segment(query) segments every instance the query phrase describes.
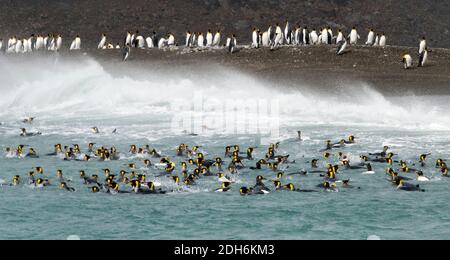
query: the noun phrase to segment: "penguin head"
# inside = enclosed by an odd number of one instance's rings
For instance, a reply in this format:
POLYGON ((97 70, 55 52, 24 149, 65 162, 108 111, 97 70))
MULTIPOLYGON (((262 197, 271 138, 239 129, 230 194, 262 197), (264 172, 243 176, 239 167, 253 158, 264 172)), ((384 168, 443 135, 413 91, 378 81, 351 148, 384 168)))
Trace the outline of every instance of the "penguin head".
POLYGON ((279 172, 277 175, 278 180, 279 179, 282 179, 284 175, 283 172, 279 172))
POLYGON ((91 186, 91 192, 94 193, 98 193, 99 192, 99 188, 97 186, 93 186, 92 188, 91 186))
POLYGON ((61 190, 62 189, 63 189, 67 187, 67 184, 65 182, 61 182, 59 186, 61 190))
POLYGON ((241 187, 240 189, 240 193, 241 195, 245 195, 249 193, 251 191, 246 187, 241 187))
POLYGON ((287 185, 286 186, 289 190, 294 191, 295 190, 295 186, 291 183, 290 183, 287 185))
POLYGON ((261 182, 266 179, 262 176, 260 175, 259 174, 256 178, 257 183, 258 182, 261 182))
POLYGON ((279 180, 275 180, 273 181, 275 188, 280 188, 281 186, 281 182, 279 180))

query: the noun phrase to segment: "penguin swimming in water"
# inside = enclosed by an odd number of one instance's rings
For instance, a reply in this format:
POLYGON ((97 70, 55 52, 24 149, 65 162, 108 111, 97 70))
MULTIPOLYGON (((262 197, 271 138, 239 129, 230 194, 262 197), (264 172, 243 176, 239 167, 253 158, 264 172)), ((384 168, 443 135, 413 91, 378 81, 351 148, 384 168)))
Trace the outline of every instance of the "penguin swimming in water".
POLYGON ((412 58, 409 54, 405 54, 403 57, 402 62, 404 64, 404 68, 407 69, 413 68, 412 67, 412 58))
POLYGON ((100 132, 98 128, 99 127, 92 127, 91 130, 94 134, 99 134, 100 132))
POLYGON ((398 190, 407 191, 412 191, 425 192, 425 190, 420 188, 420 185, 415 185, 408 183, 403 180, 397 179, 396 183, 397 187, 398 190))
POLYGON ((21 132, 23 132, 19 135, 22 137, 28 137, 39 136, 43 134, 40 132, 31 132, 33 133, 26 132, 28 131, 24 128, 21 128, 21 132))
POLYGON ((229 182, 222 182, 221 187, 215 190, 215 192, 227 192, 231 190, 231 183, 229 182))

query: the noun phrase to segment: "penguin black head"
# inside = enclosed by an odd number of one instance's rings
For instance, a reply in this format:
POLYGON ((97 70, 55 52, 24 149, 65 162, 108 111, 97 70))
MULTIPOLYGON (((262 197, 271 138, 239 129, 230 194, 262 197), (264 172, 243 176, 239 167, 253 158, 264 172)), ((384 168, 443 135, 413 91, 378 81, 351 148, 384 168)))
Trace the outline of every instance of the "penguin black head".
POLYGON ((249 193, 251 191, 246 187, 241 187, 240 189, 240 193, 241 195, 245 195, 249 193))

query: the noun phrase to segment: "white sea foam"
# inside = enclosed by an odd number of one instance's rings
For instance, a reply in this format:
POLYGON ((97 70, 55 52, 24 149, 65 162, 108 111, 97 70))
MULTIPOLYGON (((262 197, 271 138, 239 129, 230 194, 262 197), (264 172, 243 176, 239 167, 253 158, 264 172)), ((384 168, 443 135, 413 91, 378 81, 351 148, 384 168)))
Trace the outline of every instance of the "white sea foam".
MULTIPOLYGON (((196 94, 200 94, 205 99, 252 101, 250 100, 278 100, 280 105, 280 122, 282 126, 290 126, 310 124, 315 125, 383 126, 402 129, 445 130, 450 129, 450 116, 445 113, 445 106, 440 104, 433 98, 424 99, 413 97, 388 99, 368 85, 360 83, 350 86, 342 86, 339 94, 328 95, 318 94, 311 91, 315 86, 307 86, 299 82, 296 89, 285 90, 276 83, 263 82, 243 73, 224 68, 214 72, 192 71, 189 75, 176 71, 156 72, 150 71, 138 79, 130 76, 115 76, 103 68, 101 64, 89 57, 77 61, 63 60, 54 61, 43 57, 41 61, 10 61, 6 59, 0 60, 0 77, 3 81, 0 87, 2 95, 0 102, 0 118, 20 117, 26 115, 37 115, 44 119, 81 117, 91 119, 102 118, 106 115, 121 118, 133 115, 147 116, 157 114, 164 119, 169 118, 180 111, 171 111, 172 102, 191 102, 196 94)), ((223 117, 224 111, 208 110, 208 107, 203 107, 200 115, 223 117)), ((127 69, 133 70, 131 63, 127 69)))

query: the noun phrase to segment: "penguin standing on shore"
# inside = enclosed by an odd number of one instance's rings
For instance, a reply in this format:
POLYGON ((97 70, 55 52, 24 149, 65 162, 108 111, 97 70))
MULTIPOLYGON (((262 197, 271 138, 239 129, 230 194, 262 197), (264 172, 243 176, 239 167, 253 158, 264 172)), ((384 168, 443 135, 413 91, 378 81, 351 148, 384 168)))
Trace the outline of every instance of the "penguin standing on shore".
POLYGON ((259 48, 259 33, 257 29, 255 28, 253 29, 252 38, 252 43, 251 47, 254 48, 259 48))
POLYGON ((171 33, 169 33, 167 41, 168 46, 175 46, 176 42, 175 44, 175 36, 171 33))
POLYGON ((269 34, 267 31, 263 33, 261 39, 261 45, 264 47, 269 47, 270 45, 270 41, 269 34))
POLYGON ((159 39, 158 45, 158 49, 160 49, 164 48, 167 44, 167 40, 163 37, 159 39))
POLYGON ((419 55, 420 55, 426 50, 427 46, 427 44, 426 37, 423 37, 419 44, 419 55))
POLYGON ((60 51, 62 47, 62 42, 63 40, 61 35, 57 35, 56 42, 56 47, 55 51, 60 51))
POLYGON ((328 36, 328 44, 332 44, 332 41, 334 37, 333 31, 330 26, 329 28, 328 26, 327 32, 328 36))
POLYGON ((192 33, 189 31, 186 32, 185 47, 191 47, 192 45, 192 33))
POLYGON ((383 33, 380 38, 379 42, 379 46, 383 48, 387 47, 386 46, 386 43, 387 39, 384 33, 383 33))
POLYGON ((73 41, 71 45, 70 50, 80 50, 81 48, 81 39, 79 35, 77 35, 75 39, 73 41))
POLYGON ((340 28, 338 31, 338 33, 336 37, 336 43, 338 44, 342 41, 344 40, 344 36, 340 28))
POLYGON ((35 50, 42 50, 44 47, 44 39, 42 35, 38 35, 36 39, 35 48, 35 50))
POLYGON ((21 53, 23 50, 23 42, 21 40, 17 40, 17 43, 15 45, 15 52, 17 53, 21 53))
POLYGON ((290 25, 288 21, 286 21, 286 27, 285 25, 284 35, 286 43, 286 44, 290 44, 292 43, 291 34, 291 30, 290 25))
POLYGON ((429 52, 428 48, 424 48, 426 49, 419 55, 419 62, 418 67, 424 67, 425 64, 428 58, 428 52, 429 52))
POLYGON ((236 47, 237 43, 236 37, 234 33, 230 38, 227 39, 227 44, 228 52, 233 53, 236 47))
POLYGON ((308 27, 304 27, 306 28, 303 28, 302 33, 302 40, 304 45, 309 45, 310 43, 310 36, 309 32, 308 27))
POLYGON ((329 44, 329 40, 328 42, 329 37, 328 30, 325 28, 323 28, 321 34, 321 43, 324 44, 329 44))
POLYGON ((352 27, 354 28, 352 29, 350 35, 348 37, 350 40, 350 44, 352 45, 356 45, 358 40, 360 39, 360 37, 356 29, 356 27, 352 27))
POLYGON ((130 54, 131 48, 132 47, 128 44, 124 46, 122 53, 122 61, 125 62, 128 58, 130 54))
POLYGON ((211 47, 213 44, 213 35, 211 31, 212 30, 208 30, 206 37, 206 45, 207 47, 211 47))
POLYGON ((151 49, 155 47, 155 45, 152 39, 152 37, 147 37, 146 40, 147 48, 151 49))
POLYGON ((313 29, 310 34, 310 40, 312 45, 317 45, 319 42, 319 37, 316 30, 314 29, 313 29))
POLYGON ((219 29, 215 34, 213 40, 213 46, 216 47, 220 45, 221 39, 221 33, 219 29))
POLYGON ((371 29, 370 29, 368 34, 366 43, 365 44, 369 46, 375 45, 374 44, 375 34, 373 30, 371 29))
POLYGON ((198 41, 197 46, 200 47, 204 47, 204 42, 205 42, 204 38, 203 33, 200 33, 198 36, 198 41))
POLYGON ((377 33, 375 37, 374 43, 373 46, 379 46, 380 39, 380 35, 377 33))
MULTIPOLYGON (((107 37, 106 39, 106 34, 102 34, 101 39, 98 45, 98 49, 103 49, 106 43, 107 37)), ((126 40, 125 41, 126 43, 126 40)))
POLYGON ((412 66, 412 58, 409 54, 405 54, 403 57, 402 61, 404 65, 405 70, 406 69, 410 69, 412 66))
POLYGON ((151 37, 150 37, 152 41, 154 47, 156 47, 158 43, 159 39, 158 40, 158 36, 157 34, 154 30, 151 37))

